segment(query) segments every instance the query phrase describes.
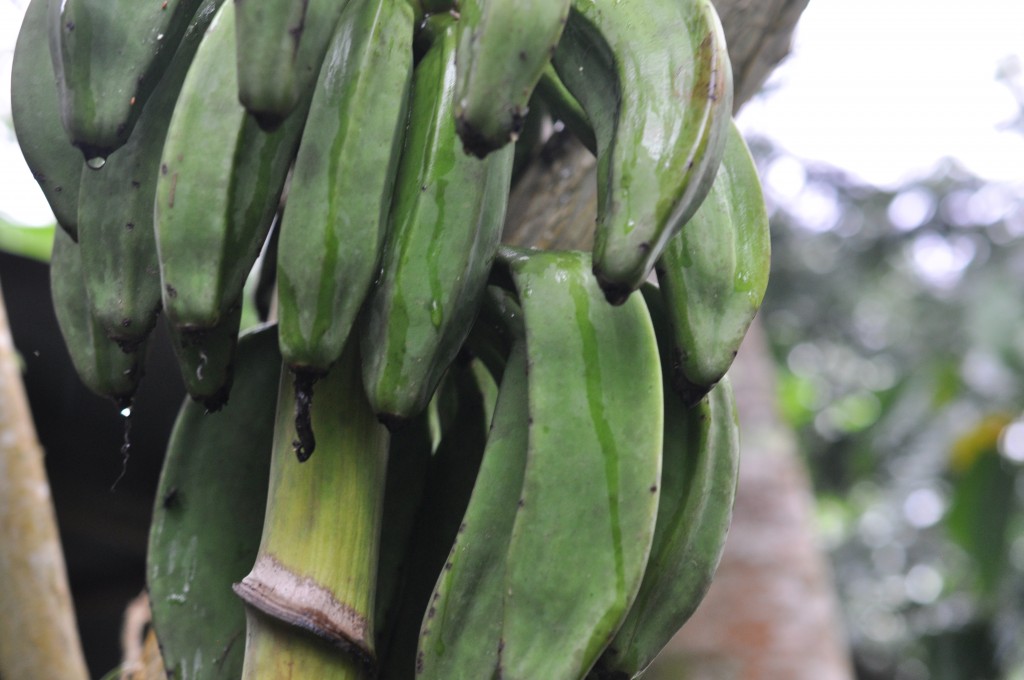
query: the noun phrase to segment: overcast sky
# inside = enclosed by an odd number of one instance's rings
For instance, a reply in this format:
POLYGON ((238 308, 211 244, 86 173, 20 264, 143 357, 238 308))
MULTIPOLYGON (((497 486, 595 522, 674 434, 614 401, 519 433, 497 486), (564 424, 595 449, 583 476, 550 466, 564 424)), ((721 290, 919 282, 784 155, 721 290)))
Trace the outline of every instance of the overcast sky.
MULTIPOLYGON (((998 128, 1017 114, 1016 104, 1008 89, 996 81, 998 64, 1014 59, 1020 66, 1024 52, 1024 3, 1019 0, 977 0, 972 3, 934 0, 811 0, 798 29, 793 54, 772 78, 770 93, 751 102, 739 117, 742 129, 772 137, 785 149, 799 157, 833 164, 869 182, 891 185, 925 173, 942 157, 953 156, 981 175, 1016 185, 1024 193, 1024 137, 998 128)), ((10 132, 0 132, 0 212, 18 221, 37 224, 53 221, 42 196, 24 165, 10 132)), ((26 0, 0 0, 0 115, 9 119, 10 60, 26 0)))

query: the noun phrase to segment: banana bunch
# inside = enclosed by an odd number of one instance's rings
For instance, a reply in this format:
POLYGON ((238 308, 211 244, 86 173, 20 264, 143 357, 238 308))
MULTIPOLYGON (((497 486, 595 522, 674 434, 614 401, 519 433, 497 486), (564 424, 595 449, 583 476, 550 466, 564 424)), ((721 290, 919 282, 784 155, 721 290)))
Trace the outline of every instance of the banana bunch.
POLYGON ((148 336, 162 317, 190 396, 171 447, 151 542, 150 591, 187 602, 197 630, 185 636, 179 606, 153 606, 166 659, 190 677, 491 678, 608 679, 638 676, 701 601, 722 553, 735 491, 739 450, 735 409, 726 373, 765 292, 770 254, 767 217, 754 163, 732 119, 732 74, 721 27, 710 0, 157 0, 31 0, 14 56, 12 98, 15 134, 60 224, 51 268, 54 307, 77 372, 92 390, 128 407, 143 373, 148 336), (540 153, 553 126, 571 131, 597 156, 597 207, 593 252, 541 251, 501 245, 511 186, 540 153), (215 457, 238 466, 253 449, 267 454, 222 497, 199 491, 215 457), (200 516, 232 506, 266 509, 261 530, 218 541, 225 527, 200 516), (241 332, 256 270, 274 304, 259 306, 276 324, 252 336, 241 332), (240 630, 245 620, 246 644, 227 664, 199 662, 240 630), (210 569, 180 586, 170 571, 210 569), (181 512, 179 489, 203 501, 181 512), (180 551, 202 545, 206 558, 180 551))

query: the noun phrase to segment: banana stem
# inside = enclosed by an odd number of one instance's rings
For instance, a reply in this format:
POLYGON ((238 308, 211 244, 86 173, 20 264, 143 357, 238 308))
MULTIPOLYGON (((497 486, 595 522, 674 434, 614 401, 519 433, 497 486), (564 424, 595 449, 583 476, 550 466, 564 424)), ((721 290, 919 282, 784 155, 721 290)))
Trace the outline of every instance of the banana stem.
POLYGON ((372 680, 373 674, 365 665, 344 654, 339 654, 338 649, 312 635, 278 619, 266 615, 253 607, 247 607, 247 644, 242 680, 255 680, 263 678, 330 678, 334 680, 372 680))
POLYGON ((88 674, 78 635, 59 536, 41 449, 35 432, 8 325, 6 312, 0 295, 0 584, 0 653, 0 678, 65 678, 70 680, 87 679, 88 674))
POLYGON ((388 445, 388 432, 378 423, 365 399, 355 351, 349 350, 318 384, 316 399, 311 406, 311 423, 317 437, 317 454, 299 464, 293 455, 295 394, 288 370, 283 370, 279 390, 269 491, 262 539, 255 565, 234 591, 248 604, 248 632, 243 678, 372 678, 375 660, 373 615, 382 503, 388 445))

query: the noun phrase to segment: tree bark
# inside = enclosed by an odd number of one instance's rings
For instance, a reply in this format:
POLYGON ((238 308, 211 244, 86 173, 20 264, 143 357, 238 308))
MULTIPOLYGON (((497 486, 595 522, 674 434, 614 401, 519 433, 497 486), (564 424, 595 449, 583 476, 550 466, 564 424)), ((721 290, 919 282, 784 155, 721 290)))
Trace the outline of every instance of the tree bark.
POLYGON ((2 298, 0 294, 0 538, 0 574, 4 575, 0 589, 0 677, 15 680, 19 678, 58 678, 70 680, 87 679, 88 675, 78 635, 49 485, 43 463, 43 452, 37 438, 24 389, 2 298))

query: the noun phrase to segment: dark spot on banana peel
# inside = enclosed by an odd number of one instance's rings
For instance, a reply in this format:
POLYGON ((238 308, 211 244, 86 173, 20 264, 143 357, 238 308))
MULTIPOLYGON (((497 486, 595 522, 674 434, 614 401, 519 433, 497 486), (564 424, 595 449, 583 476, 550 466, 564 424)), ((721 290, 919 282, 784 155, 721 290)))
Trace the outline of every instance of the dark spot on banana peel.
POLYGON ((160 169, 161 175, 167 175, 168 173, 168 167, 166 163, 162 163, 164 164, 161 164, 160 169))
POLYGON ((127 222, 125 226, 126 230, 131 231, 135 228, 135 226, 134 222, 127 222))
POLYGON ((518 56, 519 60, 524 62, 527 61, 527 55, 525 51, 521 50, 518 54, 518 56))
POLYGON ((652 493, 657 493, 658 489, 657 485, 653 485, 649 487, 649 491, 652 493))
POLYGON ((174 173, 171 178, 171 182, 168 194, 168 207, 173 208, 175 199, 177 175, 177 173, 174 173))
POLYGON ((131 180, 131 187, 134 189, 138 189, 142 186, 141 185, 140 181, 136 180, 131 180))
POLYGON ((66 28, 69 32, 74 30, 75 26, 74 22, 67 22, 65 26, 66 28))
POLYGON ((293 441, 293 448, 299 462, 306 462, 314 451, 316 444, 311 422, 311 407, 313 396, 313 385, 320 376, 314 372, 299 370, 293 370, 293 381, 295 392, 295 426, 297 439, 293 441))
POLYGON ((419 651, 416 658, 415 671, 417 675, 422 674, 424 669, 424 655, 422 651, 419 651))
POLYGON ((178 507, 180 504, 181 498, 181 494, 179 490, 176 486, 172 486, 164 495, 161 501, 161 504, 164 509, 170 509, 178 507))
POLYGON ((122 328, 129 328, 132 324, 132 320, 129 318, 122 318, 120 324, 122 328))

